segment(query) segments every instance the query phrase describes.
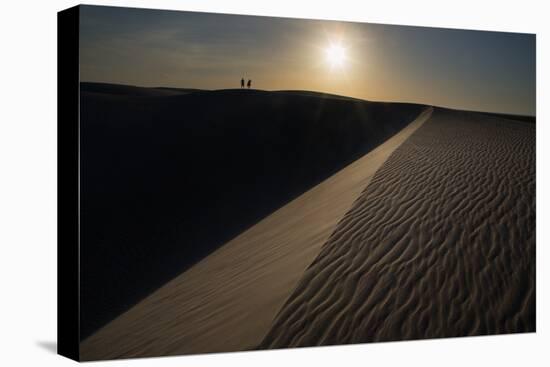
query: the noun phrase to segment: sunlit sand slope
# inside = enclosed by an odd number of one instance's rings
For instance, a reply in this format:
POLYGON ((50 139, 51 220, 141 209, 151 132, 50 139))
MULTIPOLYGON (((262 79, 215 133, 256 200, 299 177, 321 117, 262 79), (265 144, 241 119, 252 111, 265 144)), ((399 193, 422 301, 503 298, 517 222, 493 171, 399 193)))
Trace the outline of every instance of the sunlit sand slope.
POLYGON ((436 109, 431 118, 391 155, 330 237, 280 312, 260 346, 270 348, 321 345, 535 331, 535 125, 482 114, 436 109))
POLYGON ((383 144, 253 226, 165 285, 125 313, 85 340, 81 345, 82 358, 86 360, 125 357, 135 357, 243 350, 251 349, 258 345, 267 332, 275 316, 291 293, 307 267, 311 263, 338 223, 370 181, 377 170, 396 148, 429 118, 433 108, 427 108, 418 118, 383 144))

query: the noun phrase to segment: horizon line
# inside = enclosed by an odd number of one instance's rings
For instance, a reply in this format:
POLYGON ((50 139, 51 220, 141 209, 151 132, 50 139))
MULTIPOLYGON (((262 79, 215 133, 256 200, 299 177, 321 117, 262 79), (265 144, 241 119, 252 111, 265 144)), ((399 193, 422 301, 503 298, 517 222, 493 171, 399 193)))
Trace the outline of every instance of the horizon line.
POLYGON ((360 101, 375 103, 393 103, 412 104, 447 109, 451 110, 478 113, 494 114, 508 116, 527 117, 536 119, 537 114, 521 114, 508 112, 496 111, 473 110, 461 108, 430 104, 406 101, 372 100, 345 95, 341 95, 317 90, 293 89, 271 90, 266 89, 232 88, 209 89, 189 87, 157 86, 146 86, 131 84, 116 83, 110 82, 88 81, 79 80, 79 84, 85 83, 92 84, 104 84, 139 88, 150 89, 167 89, 196 90, 192 93, 203 91, 205 92, 228 91, 234 90, 241 91, 245 91, 276 92, 307 92, 327 95, 337 97, 357 100, 360 101))

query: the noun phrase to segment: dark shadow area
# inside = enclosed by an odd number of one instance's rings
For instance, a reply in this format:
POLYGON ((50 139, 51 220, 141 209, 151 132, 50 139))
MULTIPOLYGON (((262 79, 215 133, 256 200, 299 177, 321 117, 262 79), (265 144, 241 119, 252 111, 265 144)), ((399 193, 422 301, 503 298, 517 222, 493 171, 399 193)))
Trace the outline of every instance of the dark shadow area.
POLYGON ((51 353, 57 354, 57 343, 54 341, 37 341, 36 344, 37 345, 43 349, 51 353))
POLYGON ((197 89, 177 88, 160 87, 156 88, 148 88, 118 84, 98 83, 81 83, 81 91, 90 94, 101 94, 113 96, 136 97, 160 97, 178 95, 201 91, 197 89))
POLYGON ((495 113, 485 112, 486 115, 498 118, 501 118, 513 120, 527 122, 532 123, 536 123, 536 116, 522 115, 507 114, 499 113, 495 113))
POLYGON ((268 92, 253 90, 192 91, 187 90, 115 86, 81 83, 81 340, 153 291, 252 225, 382 143, 414 119, 424 109, 421 105, 370 102, 309 92, 268 92))

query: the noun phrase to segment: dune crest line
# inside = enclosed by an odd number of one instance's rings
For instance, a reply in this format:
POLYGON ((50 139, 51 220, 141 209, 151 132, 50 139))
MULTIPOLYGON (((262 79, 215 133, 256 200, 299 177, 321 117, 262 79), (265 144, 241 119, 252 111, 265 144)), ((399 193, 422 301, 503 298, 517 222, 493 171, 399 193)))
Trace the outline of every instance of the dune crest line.
POLYGON ((342 344, 535 331, 535 125, 477 113, 439 109, 434 110, 433 117, 399 147, 378 171, 365 191, 340 223, 278 315, 259 348, 274 348, 342 344))
POLYGON ((269 329, 275 317, 300 280, 305 270, 315 258, 339 222, 371 180, 378 169, 403 142, 430 118, 433 109, 429 106, 412 122, 381 145, 270 215, 223 246, 162 287, 88 338, 80 345, 83 360, 230 351, 251 349, 258 345, 269 329))

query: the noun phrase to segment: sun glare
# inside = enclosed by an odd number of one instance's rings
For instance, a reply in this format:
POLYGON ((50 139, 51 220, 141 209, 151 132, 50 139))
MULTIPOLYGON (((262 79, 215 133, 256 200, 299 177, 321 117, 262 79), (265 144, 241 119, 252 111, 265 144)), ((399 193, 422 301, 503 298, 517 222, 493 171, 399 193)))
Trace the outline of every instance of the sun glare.
POLYGON ((338 44, 331 44, 325 51, 327 60, 331 68, 342 68, 346 60, 346 50, 342 45, 338 44))

